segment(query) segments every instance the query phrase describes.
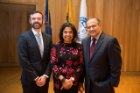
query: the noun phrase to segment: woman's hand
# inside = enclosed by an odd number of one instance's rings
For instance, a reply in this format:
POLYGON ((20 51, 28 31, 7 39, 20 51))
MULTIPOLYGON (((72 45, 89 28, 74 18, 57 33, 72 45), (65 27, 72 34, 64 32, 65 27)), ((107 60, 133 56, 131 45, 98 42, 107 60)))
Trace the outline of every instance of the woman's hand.
POLYGON ((71 80, 65 79, 65 80, 62 84, 61 91, 64 87, 64 89, 70 89, 72 87, 73 83, 72 84, 71 80))

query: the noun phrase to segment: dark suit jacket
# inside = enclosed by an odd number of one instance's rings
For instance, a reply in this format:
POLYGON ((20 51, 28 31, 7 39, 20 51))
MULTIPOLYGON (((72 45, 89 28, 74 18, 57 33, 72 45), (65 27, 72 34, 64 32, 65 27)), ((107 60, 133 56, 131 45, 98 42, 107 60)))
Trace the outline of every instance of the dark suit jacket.
POLYGON ((85 70, 85 93, 89 93, 90 83, 91 81, 92 88, 94 92, 95 93, 113 93, 111 92, 113 88, 111 87, 117 87, 119 83, 121 70, 121 66, 122 62, 121 57, 121 50, 118 42, 117 39, 112 36, 106 34, 102 32, 95 46, 94 51, 92 55, 91 59, 89 59, 90 49, 90 45, 91 37, 89 37, 85 38, 82 42, 84 52, 85 70))
POLYGON ((34 79, 38 76, 40 76, 44 74, 49 75, 50 75, 51 71, 49 64, 48 65, 50 58, 50 52, 52 43, 52 39, 51 36, 45 33, 42 33, 43 40, 44 44, 44 54, 42 59, 41 56, 38 44, 37 45, 37 41, 32 31, 29 31, 24 33, 20 35, 19 34, 18 49, 19 60, 21 67, 22 65, 23 70, 21 78, 21 83, 25 85, 35 84, 34 79))

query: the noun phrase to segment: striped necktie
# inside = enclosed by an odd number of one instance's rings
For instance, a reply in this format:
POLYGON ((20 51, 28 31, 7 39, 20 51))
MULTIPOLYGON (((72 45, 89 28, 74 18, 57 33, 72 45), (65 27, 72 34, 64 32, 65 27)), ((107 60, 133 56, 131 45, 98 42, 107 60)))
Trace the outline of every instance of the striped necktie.
POLYGON ((41 42, 41 37, 40 33, 37 33, 36 35, 39 48, 41 56, 42 58, 43 56, 43 46, 41 42))

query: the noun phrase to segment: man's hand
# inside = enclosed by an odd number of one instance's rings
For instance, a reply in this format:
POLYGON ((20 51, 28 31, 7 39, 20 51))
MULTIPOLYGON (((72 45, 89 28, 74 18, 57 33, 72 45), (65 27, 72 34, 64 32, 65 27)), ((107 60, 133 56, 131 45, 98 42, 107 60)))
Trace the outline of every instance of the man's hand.
POLYGON ((84 89, 83 87, 83 83, 79 82, 78 87, 79 92, 82 93, 83 93, 84 89))
POLYGON ((40 87, 44 86, 46 82, 46 79, 48 79, 44 76, 40 76, 36 81, 36 85, 40 87))
POLYGON ((39 78, 35 80, 37 86, 40 86, 39 78))

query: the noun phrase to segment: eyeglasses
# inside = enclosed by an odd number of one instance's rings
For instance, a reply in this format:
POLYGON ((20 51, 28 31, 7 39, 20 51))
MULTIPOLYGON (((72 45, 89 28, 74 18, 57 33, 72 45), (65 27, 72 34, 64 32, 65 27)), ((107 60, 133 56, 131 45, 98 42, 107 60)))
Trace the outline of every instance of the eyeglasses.
POLYGON ((87 28, 87 30, 90 30, 92 27, 93 29, 98 25, 93 25, 85 28, 87 28))

